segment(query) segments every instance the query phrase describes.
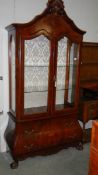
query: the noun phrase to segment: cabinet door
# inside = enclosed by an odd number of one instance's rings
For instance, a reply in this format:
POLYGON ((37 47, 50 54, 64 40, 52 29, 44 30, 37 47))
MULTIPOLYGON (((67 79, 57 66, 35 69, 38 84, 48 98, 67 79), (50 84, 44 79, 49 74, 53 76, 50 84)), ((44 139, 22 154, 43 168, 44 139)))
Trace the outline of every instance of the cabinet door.
POLYGON ((78 67, 79 49, 78 44, 75 43, 71 41, 66 37, 64 37, 58 41, 57 61, 56 81, 55 84, 55 110, 61 110, 75 107, 76 102, 77 90, 78 67))
POLYGON ((16 68, 15 55, 15 51, 16 53, 15 48, 15 38, 14 34, 10 36, 9 41, 9 69, 10 67, 9 72, 9 76, 10 80, 9 78, 10 84, 10 88, 9 86, 10 90, 10 110, 14 112, 15 114, 16 110, 16 82, 15 84, 16 80, 16 68))
POLYGON ((48 86, 49 80, 49 73, 50 55, 50 42, 43 34, 32 39, 26 40, 24 42, 24 113, 27 114, 35 114, 45 112, 49 111, 48 110, 48 90, 49 84, 48 86))

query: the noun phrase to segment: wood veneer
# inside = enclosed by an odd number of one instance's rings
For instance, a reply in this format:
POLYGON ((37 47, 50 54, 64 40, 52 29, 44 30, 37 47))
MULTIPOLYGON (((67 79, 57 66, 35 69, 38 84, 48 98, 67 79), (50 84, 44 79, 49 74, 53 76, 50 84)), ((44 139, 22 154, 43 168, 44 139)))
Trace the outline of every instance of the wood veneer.
MULTIPOLYGON (((9 127, 7 128, 5 136, 11 151, 14 161, 11 165, 11 168, 16 168, 18 165, 18 160, 25 158, 31 155, 43 153, 48 149, 48 153, 59 148, 71 146, 75 146, 79 149, 82 149, 82 139, 83 133, 82 129, 79 124, 77 117, 78 110, 79 96, 80 58, 80 50, 83 37, 84 31, 80 30, 67 15, 64 9, 64 5, 62 0, 53 0, 47 2, 47 7, 42 14, 34 18, 31 22, 24 24, 13 24, 5 28, 8 30, 9 52, 9 68, 10 92, 9 90, 10 96, 10 102, 9 117, 10 115, 9 127), (30 110, 25 113, 24 106, 24 44, 25 40, 29 40, 37 37, 41 35, 47 38, 50 42, 50 52, 49 69, 48 92, 48 102, 47 111, 43 111, 32 114, 30 110), (75 96, 74 103, 70 103, 73 105, 69 105, 68 98, 68 90, 66 90, 64 97, 65 102, 62 108, 59 109, 55 107, 56 90, 55 83, 56 85, 57 65, 58 45, 58 41, 64 37, 68 38, 69 43, 67 48, 67 52, 71 48, 71 43, 75 43, 78 47, 79 52, 78 57, 74 59, 74 55, 73 58, 77 64, 76 75, 76 85, 74 89, 75 96), (15 63, 16 67, 15 72, 16 73, 15 86, 16 91, 15 112, 12 108, 12 88, 11 84, 12 80, 11 63, 11 49, 10 47, 13 36, 15 43, 15 63)), ((67 65, 66 70, 67 75, 65 79, 65 84, 67 84, 67 89, 70 80, 68 75, 69 71, 68 65, 67 65)), ((68 64, 70 60, 67 58, 67 64, 68 64)), ((67 57, 71 55, 67 53, 67 57)), ((74 79, 74 73, 73 76, 74 79)))

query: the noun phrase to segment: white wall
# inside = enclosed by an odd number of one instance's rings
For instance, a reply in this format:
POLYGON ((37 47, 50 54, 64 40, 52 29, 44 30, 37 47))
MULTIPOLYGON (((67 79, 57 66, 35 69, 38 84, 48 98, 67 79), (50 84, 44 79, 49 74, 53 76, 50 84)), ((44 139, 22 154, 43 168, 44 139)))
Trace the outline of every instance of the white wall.
MULTIPOLYGON (((76 25, 80 28, 87 31, 87 33, 84 37, 84 40, 87 41, 98 42, 98 23, 97 16, 98 4, 98 0, 73 0, 75 1, 69 0, 64 0, 65 8, 67 13, 74 22, 75 20, 76 25)), ((13 22, 27 22, 32 19, 35 15, 39 14, 43 11, 46 6, 47 0, 40 0, 42 1, 36 0, 0 0, 0 26, 4 27, 13 22), (15 1, 15 5, 14 3, 15 1)))
POLYGON ((78 27, 88 32, 86 34, 84 37, 84 41, 98 42, 98 19, 97 21, 98 15, 97 16, 98 6, 98 0, 76 0, 72 1, 68 0, 70 1, 67 3, 66 9, 71 18, 73 19, 78 27))
POLYGON ((8 80, 8 40, 7 40, 8 38, 7 31, 3 30, 5 29, 0 28, 0 76, 3 76, 3 80, 1 81, 0 82, 0 112, 3 111, 3 114, 0 115, 0 151, 3 152, 6 150, 6 143, 4 137, 4 132, 8 122, 8 117, 7 113, 9 108, 9 97, 8 80))
MULTIPOLYGON (((0 86, 0 91, 2 90, 2 92, 0 92, 0 97, 1 108, 3 108, 4 114, 0 116, 0 151, 5 151, 6 149, 6 145, 3 136, 4 130, 5 130, 8 118, 7 113, 9 104, 8 103, 8 70, 7 43, 7 32, 4 30, 5 26, 6 26, 14 22, 27 22, 31 20, 35 16, 43 11, 46 6, 47 0, 0 0, 0 76, 3 75, 2 89, 0 86)), ((98 42, 98 23, 97 16, 98 4, 98 0, 71 0, 64 0, 65 8, 68 15, 75 23, 80 29, 87 31, 86 35, 84 37, 84 41, 98 42)))

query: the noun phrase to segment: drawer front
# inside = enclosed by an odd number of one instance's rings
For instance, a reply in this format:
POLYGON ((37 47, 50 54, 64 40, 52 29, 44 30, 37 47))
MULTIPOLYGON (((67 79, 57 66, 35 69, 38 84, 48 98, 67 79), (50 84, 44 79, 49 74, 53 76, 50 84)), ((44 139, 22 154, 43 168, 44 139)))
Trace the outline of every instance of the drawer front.
POLYGON ((82 117, 83 115, 83 120, 84 122, 88 122, 88 121, 97 117, 98 115, 98 101, 88 101, 90 102, 85 102, 83 106, 83 113, 82 117))
POLYGON ((25 153, 32 152, 48 148, 56 146, 64 145, 67 143, 80 141, 80 138, 82 141, 82 129, 81 129, 79 124, 76 120, 70 119, 65 120, 65 119, 60 120, 54 119, 54 120, 45 121, 45 122, 43 121, 42 120, 40 125, 38 122, 38 126, 35 122, 35 124, 23 125, 22 123, 21 128, 19 135, 19 143, 21 148, 20 152, 23 154, 25 153), (20 143, 21 141, 21 145, 20 143))
POLYGON ((23 152, 29 152, 33 150, 35 151, 35 150, 39 148, 35 145, 37 145, 37 140, 39 140, 39 134, 41 134, 37 132, 32 129, 30 132, 30 130, 28 131, 29 130, 24 130, 23 141, 23 152))
POLYGON ((41 128, 42 128, 42 124, 39 123, 41 122, 33 122, 35 123, 30 123, 22 125, 21 128, 21 132, 23 143, 23 150, 22 148, 23 153, 34 151, 38 150, 39 148, 40 150, 40 144, 38 142, 40 139, 40 137, 42 133, 41 128))
POLYGON ((98 116, 98 103, 93 102, 93 104, 92 102, 89 106, 89 114, 88 112, 89 116, 89 119, 93 119, 98 116))
POLYGON ((97 117, 97 113, 96 109, 89 109, 89 114, 88 112, 89 118, 89 119, 93 119, 97 117))

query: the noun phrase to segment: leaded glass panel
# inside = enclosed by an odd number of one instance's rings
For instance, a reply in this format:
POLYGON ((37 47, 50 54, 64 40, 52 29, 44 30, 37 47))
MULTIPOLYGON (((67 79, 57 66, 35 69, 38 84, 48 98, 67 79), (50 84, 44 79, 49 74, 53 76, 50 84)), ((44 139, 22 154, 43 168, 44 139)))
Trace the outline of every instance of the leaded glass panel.
POLYGON ((55 106, 56 110, 64 109, 65 108, 69 106, 69 107, 73 107, 75 103, 75 99, 76 85, 76 77, 78 57, 78 45, 74 43, 73 43, 68 39, 65 37, 60 40, 59 39, 58 46, 57 65, 57 71, 55 87, 56 85, 56 93, 55 106))
POLYGON ((16 107, 16 102, 15 104, 16 99, 16 95, 15 82, 15 74, 16 76, 15 67, 16 67, 15 64, 15 41, 14 36, 11 36, 10 41, 10 54, 9 52, 10 56, 11 60, 10 58, 11 62, 11 108, 15 113, 16 107))
POLYGON ((45 36, 41 35, 42 36, 39 36, 30 40, 25 40, 24 46, 25 48, 25 57, 24 66, 25 64, 24 71, 24 105, 25 113, 30 113, 31 110, 31 113, 45 112, 47 111, 48 101, 48 87, 49 69, 50 51, 50 45, 49 41, 45 36))

